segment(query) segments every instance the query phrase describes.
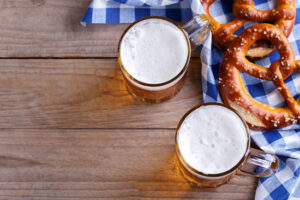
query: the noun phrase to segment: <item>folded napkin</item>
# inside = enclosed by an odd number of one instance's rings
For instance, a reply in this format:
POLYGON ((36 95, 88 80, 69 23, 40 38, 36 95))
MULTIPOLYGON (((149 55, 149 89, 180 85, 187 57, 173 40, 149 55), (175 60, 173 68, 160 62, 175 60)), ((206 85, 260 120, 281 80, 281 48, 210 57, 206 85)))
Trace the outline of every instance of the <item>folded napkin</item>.
MULTIPOLYGON (((300 199, 300 125, 297 124, 283 129, 268 131, 251 131, 251 138, 258 146, 266 152, 278 155, 280 159, 279 169, 277 173, 270 177, 259 179, 255 197, 257 199, 300 199)), ((199 0, 114 0, 94 0, 88 9, 81 22, 84 26, 87 23, 130 23, 142 17, 149 16, 160 16, 167 17, 178 22, 184 22, 192 18, 193 15, 204 13, 203 9, 199 0)), ((213 46, 210 34, 206 41, 198 49, 202 64, 202 82, 204 102, 222 102, 218 89, 218 76, 219 68, 223 53, 213 46)), ((244 73, 242 74, 247 88, 250 94, 258 101, 274 106, 285 106, 286 104, 280 94, 275 88, 272 82, 259 80, 244 73)), ((232 3, 218 0, 212 6, 210 10, 212 15, 220 22, 224 23, 233 18, 232 7, 232 3)), ((289 40, 295 52, 296 60, 300 60, 300 2, 296 0, 297 15, 295 24, 289 40)), ((284 81, 291 92, 296 99, 300 93, 300 72, 296 72, 284 81)), ((272 0, 255 0, 256 8, 263 10, 273 8, 276 1, 272 0)), ((271 56, 255 62, 260 65, 267 66, 278 59, 279 55, 275 52, 271 56)), ((254 23, 247 23, 238 33, 243 29, 254 23)))

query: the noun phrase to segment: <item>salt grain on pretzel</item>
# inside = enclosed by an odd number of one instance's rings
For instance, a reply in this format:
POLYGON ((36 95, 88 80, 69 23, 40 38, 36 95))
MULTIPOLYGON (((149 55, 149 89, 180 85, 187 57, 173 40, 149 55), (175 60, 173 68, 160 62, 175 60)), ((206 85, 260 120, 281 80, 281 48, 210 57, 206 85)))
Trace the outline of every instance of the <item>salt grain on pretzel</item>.
POLYGON ((295 70, 300 70, 300 61, 295 61, 295 57, 292 48, 284 34, 277 28, 273 25, 269 24, 257 24, 246 29, 238 36, 236 40, 232 42, 228 49, 224 54, 220 69, 219 76, 223 84, 219 85, 220 93, 224 103, 237 110, 243 117, 252 129, 269 129, 280 128, 296 122, 300 119, 300 98, 296 101, 290 93, 284 82, 285 79, 295 70), (240 72, 242 71, 252 76, 259 78, 263 80, 272 81, 286 101, 289 107, 281 108, 274 107, 259 102, 252 98, 248 92, 244 84, 240 72), (271 64, 269 68, 265 68, 255 64, 246 59, 246 53, 253 43, 254 44, 257 40, 267 39, 277 48, 281 58, 277 61, 271 64), (257 34, 254 36, 248 33, 255 30, 257 30, 257 34), (244 41, 244 45, 241 45, 241 41, 244 41), (263 33, 268 30, 268 34, 263 33), (279 49, 278 46, 285 47, 279 49), (239 48, 239 50, 233 50, 239 48))

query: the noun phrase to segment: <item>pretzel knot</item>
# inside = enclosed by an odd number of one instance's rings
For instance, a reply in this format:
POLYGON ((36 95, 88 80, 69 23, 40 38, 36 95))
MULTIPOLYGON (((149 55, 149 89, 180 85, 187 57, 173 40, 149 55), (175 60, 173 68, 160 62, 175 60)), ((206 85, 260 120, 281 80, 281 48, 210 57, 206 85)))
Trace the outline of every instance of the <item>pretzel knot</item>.
POLYGON ((246 29, 233 41, 224 54, 219 73, 219 85, 220 93, 224 103, 237 110, 246 121, 251 129, 273 129, 283 127, 295 123, 299 123, 300 115, 300 103, 299 99, 296 101, 283 81, 295 70, 300 70, 300 61, 295 61, 295 57, 292 48, 284 34, 277 28, 273 25, 269 24, 257 24, 246 29), (287 103, 288 107, 282 108, 273 107, 269 105, 261 103, 253 99, 246 89, 241 76, 240 71, 242 71, 260 79, 268 81, 272 81, 287 103), (253 43, 261 39, 265 39, 271 42, 278 51, 280 55, 280 59, 271 64, 269 68, 265 68, 255 64, 246 59, 246 53, 253 43))
MULTIPOLYGON (((222 50, 225 50, 236 37, 234 33, 243 26, 246 22, 251 21, 272 21, 287 37, 291 32, 295 21, 296 13, 295 4, 294 0, 278 0, 277 8, 271 10, 265 11, 261 11, 254 8, 254 0, 234 0, 233 6, 233 10, 236 17, 231 21, 225 24, 222 24, 216 21, 210 14, 209 9, 211 5, 216 1, 214 0, 202 0, 201 2, 203 7, 208 15, 212 22, 211 28, 213 37, 213 41, 216 46, 222 50)), ((274 51, 274 47, 269 43, 265 41, 258 41, 247 51, 247 56, 251 58, 255 58, 264 57, 270 54, 274 51)))

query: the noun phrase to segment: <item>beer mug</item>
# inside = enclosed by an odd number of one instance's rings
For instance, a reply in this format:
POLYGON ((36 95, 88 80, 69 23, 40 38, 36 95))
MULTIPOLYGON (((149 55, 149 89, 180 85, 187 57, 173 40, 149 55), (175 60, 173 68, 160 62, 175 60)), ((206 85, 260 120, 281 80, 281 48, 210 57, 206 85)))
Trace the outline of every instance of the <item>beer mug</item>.
POLYGON ((180 26, 174 22, 166 18, 154 16, 140 19, 130 25, 121 36, 118 47, 118 60, 128 91, 134 96, 146 102, 157 103, 167 100, 172 97, 182 88, 191 56, 191 50, 201 44, 205 39, 209 32, 210 24, 209 18, 205 15, 200 15, 195 17, 184 25, 180 26))
POLYGON ((204 187, 216 187, 229 181, 237 173, 250 175, 258 177, 264 177, 272 175, 277 170, 279 163, 277 156, 263 152, 261 150, 250 148, 250 136, 247 125, 236 111, 220 103, 207 103, 196 107, 187 112, 180 121, 177 128, 175 137, 176 149, 176 153, 178 160, 178 166, 180 171, 186 180, 196 185, 204 187))

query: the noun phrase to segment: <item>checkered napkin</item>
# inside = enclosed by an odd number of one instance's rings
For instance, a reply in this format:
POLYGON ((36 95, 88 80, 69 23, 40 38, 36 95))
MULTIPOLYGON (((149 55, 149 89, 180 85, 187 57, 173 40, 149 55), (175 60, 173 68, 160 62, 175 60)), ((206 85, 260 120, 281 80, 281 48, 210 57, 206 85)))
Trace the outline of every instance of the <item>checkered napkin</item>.
MULTIPOLYGON (((252 140, 262 149, 266 152, 276 154, 280 159, 279 171, 273 176, 265 178, 260 178, 256 192, 256 199, 300 199, 300 125, 294 125, 283 129, 270 131, 251 131, 252 140)), ((87 23, 130 23, 142 17, 149 16, 160 16, 167 17, 178 22, 185 22, 192 18, 192 16, 204 12, 199 0, 94 0, 91 4, 84 16, 81 22, 84 26, 87 23)), ((202 64, 202 84, 204 96, 204 102, 221 102, 221 98, 218 91, 218 76, 219 68, 222 57, 222 53, 212 45, 212 39, 210 34, 205 43, 198 48, 202 64)), ((286 106, 285 101, 270 81, 263 81, 242 73, 247 88, 252 97, 263 103, 278 107, 286 106)), ((221 23, 225 23, 233 18, 232 7, 232 3, 218 0, 214 3, 210 10, 213 17, 221 23)), ((296 21, 292 32, 289 38, 297 60, 300 60, 300 0, 295 0, 297 9, 296 21)), ((291 92, 296 99, 300 93, 300 73, 295 72, 284 81, 291 92)), ((256 8, 266 10, 275 7, 274 0, 255 0, 256 8)), ((279 54, 275 52, 270 56, 254 63, 267 67, 279 58, 279 54)), ((249 22, 242 29, 235 32, 238 34, 244 29, 254 24, 249 22)))

